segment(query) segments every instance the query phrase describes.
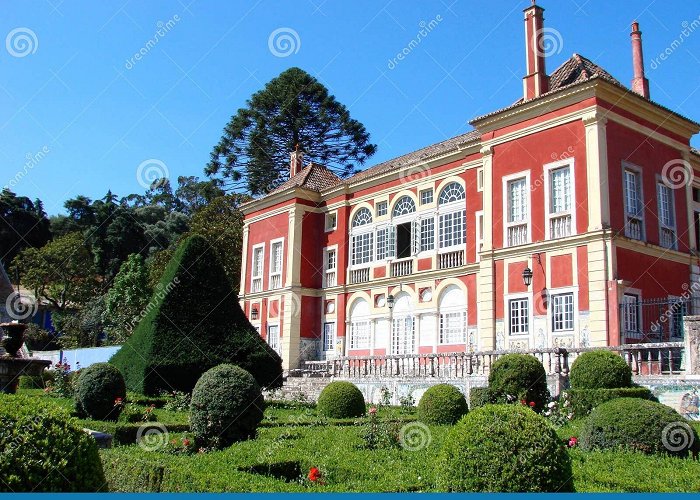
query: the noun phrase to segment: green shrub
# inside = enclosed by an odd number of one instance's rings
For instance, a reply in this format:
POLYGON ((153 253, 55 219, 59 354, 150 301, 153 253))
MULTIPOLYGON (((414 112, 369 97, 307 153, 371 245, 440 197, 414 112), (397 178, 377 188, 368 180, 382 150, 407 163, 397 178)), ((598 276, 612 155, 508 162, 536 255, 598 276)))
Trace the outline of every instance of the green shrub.
POLYGON ((683 417, 673 409, 660 403, 638 398, 617 398, 602 404, 594 409, 584 424, 580 434, 580 445, 583 450, 610 449, 614 450, 623 449, 642 452, 648 454, 667 454, 684 457, 697 448, 700 443, 696 432, 683 417))
POLYGON ((204 373, 193 389, 191 404, 191 429, 199 446, 219 448, 224 448, 235 442, 255 437, 257 427, 263 418, 264 401, 260 387, 252 375, 236 365, 224 364, 211 369, 204 373))
POLYGON ((655 399, 651 391, 644 387, 629 387, 627 388, 605 389, 570 389, 565 392, 569 399, 572 408, 576 417, 583 417, 589 414, 595 408, 601 404, 616 398, 637 398, 651 400, 655 399))
POLYGON ((471 412, 458 422, 447 437, 437 465, 438 475, 438 487, 442 490, 462 492, 557 492, 573 491, 570 458, 553 429, 543 417, 520 405, 488 405, 471 412))
POLYGON ((78 414, 82 416, 87 416, 95 420, 116 420, 119 415, 119 407, 114 405, 117 399, 125 400, 126 390, 124 379, 118 369, 108 363, 96 363, 82 370, 80 376, 75 385, 75 401, 78 414))
POLYGON ((572 389, 603 389, 626 388, 632 386, 632 371, 622 357, 610 351, 601 350, 582 353, 574 362, 570 371, 570 385, 572 389))
POLYGON ((78 427, 76 421, 69 416, 67 412, 38 398, 0 394, 0 491, 9 492, 96 492, 104 489, 105 480, 100 459, 95 441, 78 427))
POLYGON ((418 405, 418 420, 430 424, 446 424, 451 425, 457 422, 461 418, 468 413, 469 409, 464 395, 454 386, 447 384, 438 384, 427 389, 421 398, 418 405))
POLYGON ((500 402, 510 398, 515 398, 519 400, 524 400, 528 403, 534 402, 536 411, 541 411, 549 400, 549 391, 547 387, 546 373, 543 366, 539 360, 533 356, 522 354, 508 354, 501 357, 493 364, 489 376, 489 389, 492 397, 500 402))
POLYGON ((341 381, 335 381, 327 385, 320 394, 317 403, 317 410, 320 414, 329 418, 349 418, 358 417, 364 415, 366 407, 364 398, 361 392, 356 386, 349 382, 341 381))
POLYGON ((469 405, 470 411, 481 407, 495 402, 493 397, 488 387, 474 387, 470 389, 469 405))
POLYGON ((142 319, 126 343, 109 361, 122 371, 130 391, 156 396, 163 391, 177 391, 191 392, 199 377, 210 368, 222 364, 232 363, 250 372, 262 387, 279 387, 282 382, 281 358, 260 336, 244 315, 237 300, 228 300, 235 296, 222 265, 206 240, 200 236, 190 236, 179 246, 169 263, 142 319))
POLYGON ((51 386, 54 382, 55 378, 55 370, 45 370, 39 375, 31 375, 33 376, 25 375, 20 377, 19 384, 19 389, 44 389, 51 386))

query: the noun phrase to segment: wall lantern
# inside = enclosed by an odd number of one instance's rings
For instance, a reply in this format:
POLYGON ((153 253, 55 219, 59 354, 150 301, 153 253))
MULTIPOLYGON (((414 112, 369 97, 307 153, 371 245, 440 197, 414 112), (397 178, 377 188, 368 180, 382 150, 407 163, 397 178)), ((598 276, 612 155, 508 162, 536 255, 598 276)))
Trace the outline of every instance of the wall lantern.
POLYGON ((258 319, 258 308, 255 306, 254 305, 251 311, 251 319, 256 320, 258 319))
POLYGON ((531 269, 528 267, 523 270, 522 274, 523 282, 526 287, 529 287, 532 282, 533 273, 531 269))
POLYGON ((387 305, 391 311, 391 308, 392 310, 395 302, 395 299, 393 295, 389 294, 387 298, 387 305))

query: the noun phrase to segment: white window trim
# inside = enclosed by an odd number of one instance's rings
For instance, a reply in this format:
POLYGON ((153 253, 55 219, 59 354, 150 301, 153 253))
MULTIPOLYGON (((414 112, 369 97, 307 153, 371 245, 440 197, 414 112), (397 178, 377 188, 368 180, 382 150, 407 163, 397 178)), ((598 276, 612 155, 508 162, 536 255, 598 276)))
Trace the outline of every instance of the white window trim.
POLYGON ((548 289, 547 318, 547 329, 551 335, 572 335, 579 331, 579 320, 578 297, 578 287, 574 286, 575 287, 564 287, 552 289, 548 289), (554 331, 553 324, 553 295, 563 295, 565 294, 573 294, 573 328, 570 330, 554 331))
MULTIPOLYGON (((466 245, 467 239, 466 234, 468 227, 466 204, 466 188, 465 191, 465 199, 458 200, 440 205, 439 198, 444 188, 453 182, 447 182, 437 194, 436 202, 438 205, 434 225, 434 247, 438 253, 448 253, 453 251, 466 249, 466 245), (464 211, 464 231, 465 233, 464 242, 456 245, 442 246, 440 244, 441 235, 440 230, 440 216, 455 213, 464 211)), ((463 190, 465 186, 461 186, 463 190)))
POLYGON ((436 203, 435 198, 435 191, 433 187, 427 187, 418 190, 418 196, 419 206, 428 206, 432 205, 436 203), (423 194, 429 192, 430 192, 431 196, 431 200, 424 203, 423 200, 423 194))
POLYGON ((274 349, 277 353, 281 355, 282 346, 281 331, 280 326, 278 322, 274 322, 266 324, 266 335, 265 340, 268 345, 274 349), (276 350, 269 342, 270 329, 272 327, 277 327, 277 339, 278 345, 276 350))
POLYGON ((534 338, 534 301, 531 293, 515 293, 513 294, 506 294, 504 297, 504 306, 505 326, 506 336, 515 339, 522 339, 527 338, 531 340, 534 338), (517 333, 519 334, 511 334, 510 315, 510 300, 528 299, 528 330, 527 334, 517 333))
POLYGON ((353 318, 349 321, 348 326, 348 335, 349 339, 348 345, 348 349, 355 350, 362 350, 371 349, 371 345, 372 337, 371 339, 372 319, 368 316, 363 316, 361 317, 353 318), (366 345, 360 346, 353 345, 357 342, 356 341, 356 337, 354 333, 354 324, 358 323, 367 323, 368 333, 366 345))
POLYGON ((439 230, 438 224, 439 226, 438 218, 435 211, 430 212, 424 212, 419 215, 416 220, 417 222, 416 226, 418 233, 416 236, 418 244, 416 256, 425 256, 435 254, 438 246, 439 230), (421 225, 423 220, 429 220, 433 219, 433 242, 432 249, 421 250, 421 225))
MULTIPOLYGON (((641 304, 642 300, 642 293, 640 289, 632 288, 625 288, 622 293, 620 297, 620 305, 625 304, 624 299, 625 295, 636 296, 638 304, 641 304)), ((621 341, 627 341, 627 330, 624 328, 626 319, 623 312, 623 319, 620 330, 621 341)), ((638 327, 641 327, 643 318, 641 307, 637 314, 637 323, 638 327)))
POLYGON ((337 322, 336 320, 330 321, 324 318, 322 322, 322 339, 321 337, 322 345, 322 351, 326 354, 331 353, 335 353, 337 348, 338 343, 337 322), (327 324, 333 324, 333 348, 328 350, 326 349, 325 340, 325 329, 327 324))
POLYGON ((571 191, 571 209, 570 213, 571 221, 571 234, 568 236, 573 236, 577 234, 576 225, 576 214, 575 177, 574 158, 568 159, 550 163, 544 165, 545 187, 545 240, 552 240, 550 228, 550 219, 556 216, 560 216, 565 213, 553 214, 550 212, 551 204, 551 171, 565 166, 569 166, 570 183, 571 191))
POLYGON ((646 208, 644 192, 643 172, 641 167, 623 160, 622 165, 622 187, 624 218, 624 234, 631 239, 635 239, 628 235, 628 213, 626 190, 625 171, 628 170, 635 172, 638 176, 639 180, 639 196, 641 204, 641 213, 639 216, 641 227, 641 237, 638 241, 646 241, 646 229, 645 214, 646 208))
POLYGON ((438 306, 438 329, 437 333, 438 345, 467 345, 469 341, 468 322, 468 309, 459 307, 447 307, 443 308, 438 306), (464 342, 447 342, 442 340, 442 329, 443 325, 442 316, 445 314, 452 314, 457 313, 463 314, 463 332, 464 342))
POLYGON ((326 233, 331 232, 337 229, 338 219, 338 212, 336 211, 332 211, 325 214, 324 222, 325 230, 326 233), (330 219, 333 215, 335 218, 335 223, 332 227, 328 224, 330 219))
POLYGON ((532 216, 530 180, 530 171, 526 170, 502 177, 502 191, 503 205, 502 209, 503 231, 503 248, 509 247, 508 242, 508 227, 521 225, 522 224, 508 222, 508 202, 509 198, 508 187, 509 182, 525 178, 526 191, 527 193, 527 201, 526 205, 528 214, 528 218, 526 222, 526 241, 524 244, 532 243, 531 231, 532 227, 532 216))
POLYGON ((338 282, 338 244, 323 248, 323 273, 322 280, 323 288, 329 287, 327 279, 329 272, 335 272, 336 278, 336 284, 332 286, 337 286, 338 282), (333 269, 326 268, 328 253, 335 250, 335 268, 333 269))
POLYGON ((271 290, 273 289, 272 284, 273 276, 279 275, 280 286, 274 289, 280 289, 283 285, 282 275, 284 267, 285 256, 284 255, 284 237, 270 240, 269 272, 268 277, 268 289, 271 290), (273 273, 273 263, 274 255, 273 248, 277 243, 281 244, 281 255, 280 268, 277 273, 273 273))
POLYGON ((250 289, 252 293, 255 293, 263 291, 264 264, 265 260, 265 243, 261 243, 253 246, 251 254, 251 276, 250 289), (260 275, 256 275, 255 254, 257 249, 262 249, 261 256, 261 268, 260 275), (254 287, 253 284, 256 279, 260 279, 260 290, 254 291, 254 287))
POLYGON ((351 229, 349 233, 348 252, 348 269, 352 270, 357 269, 363 269, 369 267, 376 258, 376 223, 374 222, 351 229), (353 263, 354 244, 353 237, 365 234, 372 233, 371 261, 357 264, 353 263))
POLYGON ((483 210, 475 212, 475 262, 480 262, 480 248, 483 244, 484 239, 484 235, 482 234, 484 227, 483 210), (481 225, 479 222, 480 217, 482 220, 481 225))
POLYGON ((674 234, 674 243, 669 249, 674 250, 678 250, 678 240, 677 221, 675 205, 675 190, 666 183, 667 179, 657 174, 656 198, 657 196, 657 214, 659 238, 659 246, 661 246, 662 238, 662 230, 665 229, 672 231, 674 234), (659 184, 664 186, 670 192, 669 209, 671 218, 673 222, 672 227, 662 223, 660 216, 660 198, 658 194, 658 186, 659 184))
POLYGON ((484 168, 482 167, 478 167, 476 173, 477 192, 483 192, 484 188, 484 168))

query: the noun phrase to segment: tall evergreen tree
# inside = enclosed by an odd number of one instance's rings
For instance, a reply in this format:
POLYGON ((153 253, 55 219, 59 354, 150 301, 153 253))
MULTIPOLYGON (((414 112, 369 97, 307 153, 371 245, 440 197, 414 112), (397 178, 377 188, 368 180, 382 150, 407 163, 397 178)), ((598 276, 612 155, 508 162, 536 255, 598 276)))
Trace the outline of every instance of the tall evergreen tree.
POLYGON ((351 118, 348 109, 336 100, 318 80, 299 68, 290 68, 282 73, 249 99, 245 108, 239 109, 226 126, 220 141, 214 148, 204 172, 210 176, 221 176, 222 183, 228 188, 246 188, 253 194, 265 194, 289 178, 289 154, 298 145, 304 151, 306 160, 321 164, 334 171, 340 176, 347 176, 353 172, 353 163, 362 164, 376 152, 376 145, 370 144, 370 136, 361 123, 351 118))

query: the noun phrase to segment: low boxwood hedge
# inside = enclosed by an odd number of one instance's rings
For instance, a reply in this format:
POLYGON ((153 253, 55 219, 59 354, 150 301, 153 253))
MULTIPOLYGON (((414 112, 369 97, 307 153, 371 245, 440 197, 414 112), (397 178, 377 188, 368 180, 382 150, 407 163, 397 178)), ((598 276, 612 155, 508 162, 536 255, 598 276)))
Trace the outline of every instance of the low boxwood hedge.
POLYGON ((468 413, 469 409, 464 395, 455 387, 449 384, 438 384, 427 389, 421 398, 418 407, 418 420, 427 424, 450 425, 455 423, 461 418, 468 413))
POLYGON ((534 402, 534 409, 538 412, 542 411, 549 400, 550 395, 547 385, 547 378, 545 370, 541 362, 535 356, 524 354, 514 353, 505 355, 497 359, 491 369, 488 380, 490 393, 498 402, 504 402, 511 398, 518 400, 523 400, 528 404, 534 402))
POLYGON ((607 389, 632 387, 632 372, 630 368, 620 355, 606 350, 585 352, 577 357, 571 367, 570 374, 570 384, 572 389, 607 389))
POLYGON ((655 398, 650 390, 644 387, 630 387, 628 388, 602 389, 570 389, 565 392, 569 400, 574 413, 575 417, 583 417, 588 415, 593 409, 602 404, 613 399, 620 398, 637 398, 655 401, 655 398))
POLYGON ((318 398, 317 407, 318 413, 329 418, 351 418, 361 416, 365 414, 366 407, 364 397, 361 392, 354 384, 344 381, 334 381, 327 385, 322 391, 318 398))
POLYGON ((470 410, 473 410, 489 404, 495 403, 495 399, 488 387, 475 387, 470 389, 469 402, 469 406, 470 410))

